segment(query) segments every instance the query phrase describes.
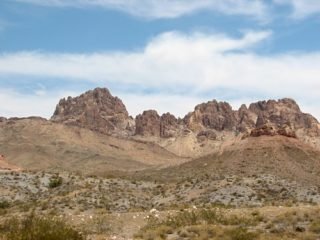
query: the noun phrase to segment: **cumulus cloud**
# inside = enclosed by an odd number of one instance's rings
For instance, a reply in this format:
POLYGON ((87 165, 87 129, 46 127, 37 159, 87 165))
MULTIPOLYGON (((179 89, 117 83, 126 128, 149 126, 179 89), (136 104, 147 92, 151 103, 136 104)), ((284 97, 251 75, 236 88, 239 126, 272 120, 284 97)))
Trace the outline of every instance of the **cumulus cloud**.
POLYGON ((292 7, 293 9, 293 13, 292 17, 299 19, 307 17, 311 15, 318 14, 320 13, 320 1, 318 0, 275 0, 273 1, 277 4, 284 5, 288 5, 292 7))
POLYGON ((93 6, 100 7, 122 11, 132 15, 147 18, 174 18, 200 11, 214 11, 230 15, 243 15, 252 16, 265 19, 268 8, 264 1, 260 0, 129 0, 131 1, 125 0, 16 0, 14 1, 46 6, 63 7, 88 7, 93 6))
MULTIPOLYGON (((320 53, 290 53, 279 55, 264 56, 254 53, 255 48, 272 38, 272 34, 269 30, 260 32, 247 32, 240 38, 233 38, 225 35, 196 33, 188 35, 175 32, 164 33, 150 41, 143 50, 134 52, 95 53, 89 54, 55 54, 43 52, 24 52, 0 55, 0 76, 22 76, 60 79, 60 82, 68 81, 92 83, 92 85, 118 86, 116 93, 126 103, 131 114, 136 114, 144 109, 153 108, 163 111, 167 109, 180 115, 190 111, 195 104, 218 97, 221 100, 231 100, 236 106, 240 101, 255 100, 262 96, 267 98, 292 97, 302 104, 302 109, 320 109, 318 102, 320 91, 320 83, 317 78, 320 74, 320 53), (129 95, 127 91, 121 91, 128 86, 134 90, 129 95), (153 90, 145 94, 144 89, 153 90), (232 97, 226 95, 231 92, 232 97), (221 93, 217 92, 221 88, 221 93)), ((44 95, 39 93, 38 98, 44 99, 44 95)))

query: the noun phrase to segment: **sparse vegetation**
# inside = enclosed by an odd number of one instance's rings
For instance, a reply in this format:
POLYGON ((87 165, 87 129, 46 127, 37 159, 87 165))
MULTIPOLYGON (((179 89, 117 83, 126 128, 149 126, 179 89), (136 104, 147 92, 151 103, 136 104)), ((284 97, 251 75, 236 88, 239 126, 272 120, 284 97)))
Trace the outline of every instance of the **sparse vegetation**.
POLYGON ((205 175, 169 183, 131 178, 103 178, 94 176, 88 177, 61 171, 59 175, 46 172, 21 172, 19 173, 0 173, 0 179, 4 192, 0 210, 0 216, 1 234, 8 233, 8 221, 16 221, 20 225, 32 210, 36 216, 59 216, 59 218, 45 217, 50 220, 61 220, 72 229, 79 229, 87 234, 90 240, 99 240, 109 238, 114 233, 118 236, 125 236, 124 239, 132 238, 134 233, 136 239, 190 239, 237 240, 246 239, 269 240, 288 240, 294 238, 298 240, 313 240, 320 236, 319 225, 320 208, 316 204, 311 205, 307 202, 303 203, 303 198, 318 197, 320 192, 315 188, 299 188, 299 185, 264 175, 241 178, 232 175, 228 176, 205 175), (50 182, 59 178, 63 179, 62 184, 53 188, 49 187, 50 182), (289 192, 292 199, 282 199, 282 196, 288 197, 289 192), (300 208, 300 204, 307 204, 308 207, 300 208))
POLYGON ((310 231, 311 231, 317 234, 320 234, 320 220, 318 219, 312 223, 310 227, 310 231))
POLYGON ((79 232, 75 230, 64 222, 63 220, 59 220, 51 216, 41 217, 36 217, 33 213, 21 219, 16 218, 12 218, 5 221, 1 226, 0 232, 3 240, 85 240, 84 235, 79 232))

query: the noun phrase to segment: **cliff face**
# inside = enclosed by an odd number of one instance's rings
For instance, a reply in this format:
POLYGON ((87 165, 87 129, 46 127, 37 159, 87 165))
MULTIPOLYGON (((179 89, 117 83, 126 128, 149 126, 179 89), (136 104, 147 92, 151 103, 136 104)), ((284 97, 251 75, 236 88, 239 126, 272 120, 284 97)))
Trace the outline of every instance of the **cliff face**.
POLYGON ((245 137, 257 137, 263 135, 281 135, 295 138, 298 131, 303 131, 303 133, 312 136, 320 136, 319 123, 312 115, 303 113, 295 101, 287 98, 276 101, 275 100, 261 101, 250 104, 249 107, 243 105, 236 111, 226 102, 219 102, 215 100, 200 104, 195 107, 194 111, 189 113, 182 119, 177 119, 174 115, 167 113, 161 116, 154 110, 145 111, 137 116, 134 120, 129 116, 125 106, 119 98, 112 96, 107 89, 98 88, 74 98, 69 97, 65 99, 60 100, 52 117, 52 121, 81 127, 106 134, 110 134, 124 136, 134 136, 166 138, 178 137, 192 132, 197 136, 199 143, 206 139, 215 140, 219 132, 228 132, 243 133, 245 137))

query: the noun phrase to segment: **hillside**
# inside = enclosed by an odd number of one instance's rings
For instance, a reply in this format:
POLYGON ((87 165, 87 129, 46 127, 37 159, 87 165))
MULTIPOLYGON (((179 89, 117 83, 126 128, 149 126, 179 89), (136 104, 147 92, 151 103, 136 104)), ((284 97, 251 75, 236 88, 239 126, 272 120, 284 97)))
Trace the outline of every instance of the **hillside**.
POLYGON ((141 174, 142 178, 155 178, 161 181, 179 181, 191 178, 201 178, 206 175, 220 177, 231 175, 242 177, 255 177, 267 174, 283 179, 297 182, 306 185, 315 185, 320 186, 320 152, 316 150, 312 147, 296 139, 282 136, 263 136, 255 138, 250 137, 231 144, 227 146, 220 152, 204 156, 183 164, 177 167, 172 167, 155 171, 145 171, 141 174))
POLYGON ((0 152, 6 156, 7 161, 24 169, 38 170, 53 169, 76 171, 93 174, 104 174, 116 170, 130 171, 143 169, 153 167, 158 167, 172 165, 181 163, 185 160, 178 157, 155 144, 135 141, 117 138, 105 135, 82 128, 63 125, 51 122, 44 119, 33 118, 27 119, 12 119, 0 123, 0 152))

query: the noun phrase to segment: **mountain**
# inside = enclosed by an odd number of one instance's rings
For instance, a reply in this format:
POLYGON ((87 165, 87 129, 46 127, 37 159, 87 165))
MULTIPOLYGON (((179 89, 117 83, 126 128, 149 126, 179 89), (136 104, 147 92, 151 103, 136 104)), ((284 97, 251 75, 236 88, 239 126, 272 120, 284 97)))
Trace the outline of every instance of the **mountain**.
POLYGON ((126 131, 131 132, 133 121, 129 116, 125 106, 120 99, 111 95, 108 89, 104 88, 97 88, 92 91, 89 91, 75 98, 68 97, 67 99, 61 99, 51 119, 53 122, 62 123, 67 125, 78 126, 106 134, 111 134, 113 133, 120 134, 126 131))
POLYGON ((119 137, 141 137, 145 139, 150 139, 151 137, 163 139, 177 138, 192 134, 196 135, 199 142, 203 142, 207 139, 212 140, 217 139, 218 135, 222 133, 231 133, 255 136, 266 135, 282 135, 302 139, 306 136, 316 138, 320 136, 320 129, 318 121, 312 115, 301 112, 300 108, 294 100, 286 98, 277 101, 273 100, 256 102, 249 105, 249 107, 243 105, 237 110, 233 110, 231 106, 226 102, 219 102, 215 100, 200 104, 195 107, 194 111, 189 113, 182 119, 177 119, 174 115, 167 113, 161 116, 154 110, 148 110, 139 115, 134 119, 128 115, 127 109, 120 99, 111 95, 108 89, 97 88, 80 95, 79 97, 63 99, 59 102, 53 115, 51 121, 68 125, 86 128, 98 132, 119 137))
MULTIPOLYGON (((277 100, 259 101, 248 106, 242 105, 238 110, 234 110, 227 102, 219 102, 215 100, 197 105, 194 110, 181 119, 169 113, 160 115, 154 110, 147 110, 134 118, 130 116, 123 102, 117 97, 113 96, 107 88, 96 88, 74 98, 70 97, 60 100, 50 120, 35 117, 19 119, 15 118, 8 119, 0 118, 0 152, 6 156, 9 163, 27 169, 60 169, 83 172, 93 174, 104 174, 116 171, 143 171, 172 168, 177 165, 180 172, 191 164, 192 168, 201 168, 201 161, 208 161, 216 166, 221 166, 220 172, 243 168, 236 166, 249 166, 244 170, 258 169, 266 164, 272 174, 279 174, 270 170, 276 166, 272 159, 283 162, 283 167, 288 170, 284 176, 289 177, 295 173, 291 167, 302 170, 301 161, 311 169, 318 169, 319 161, 317 157, 320 150, 320 125, 316 118, 309 114, 303 113, 295 101, 287 98, 277 100), (225 165, 216 164, 219 158, 225 165), (296 155, 292 152, 306 153, 296 155), (251 163, 254 167, 250 168, 251 163)), ((212 171, 219 171, 213 167, 212 171)), ((299 175, 303 179, 305 174, 299 175)))

